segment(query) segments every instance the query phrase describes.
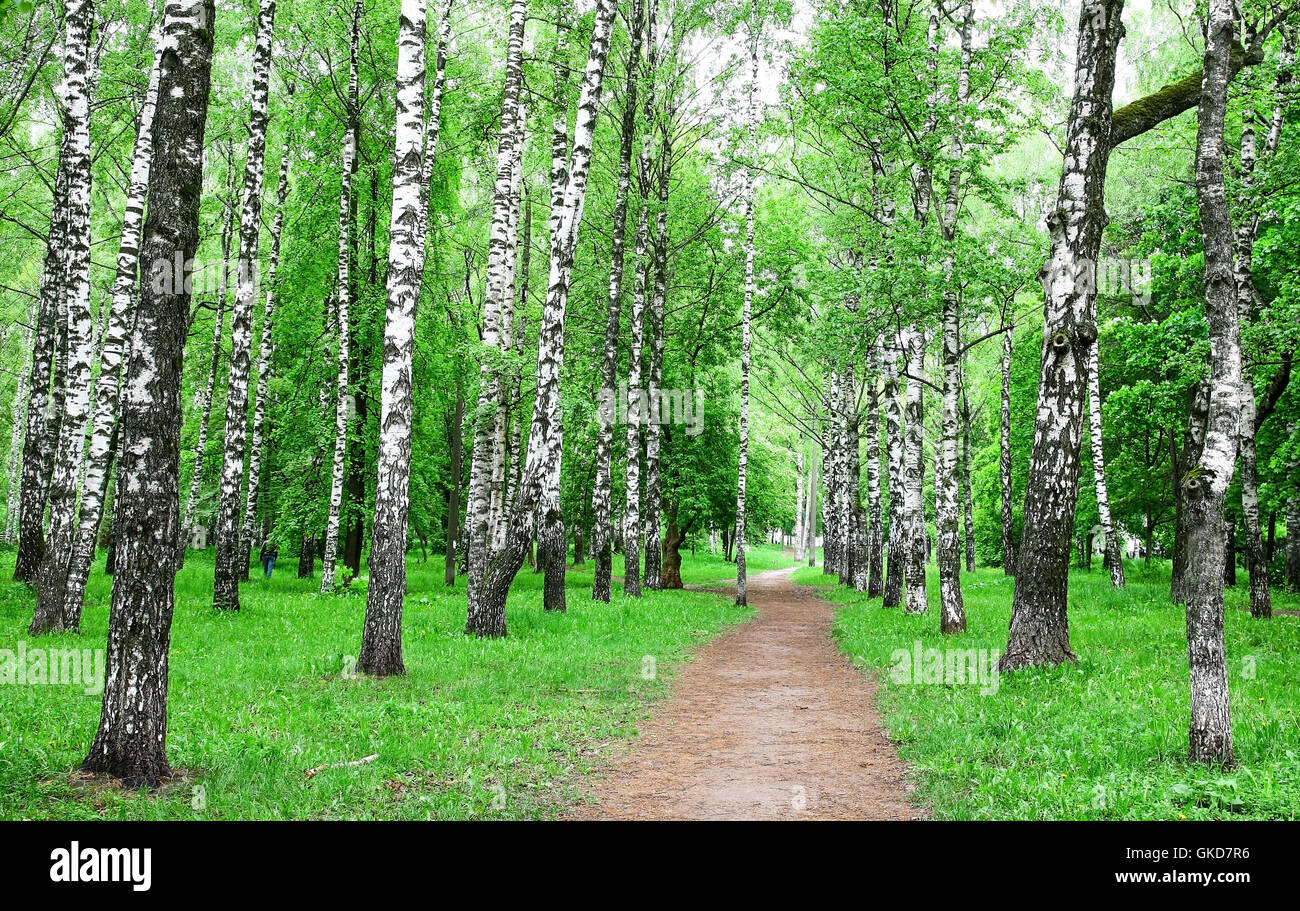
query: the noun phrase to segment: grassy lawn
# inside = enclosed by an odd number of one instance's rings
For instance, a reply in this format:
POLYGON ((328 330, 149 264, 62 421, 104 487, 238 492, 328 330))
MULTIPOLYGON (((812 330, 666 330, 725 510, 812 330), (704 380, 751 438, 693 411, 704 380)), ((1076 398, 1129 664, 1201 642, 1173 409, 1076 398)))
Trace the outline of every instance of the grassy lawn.
MULTIPOLYGON (((78 685, 0 685, 0 818, 120 819, 361 818, 410 819, 550 817, 574 800, 581 776, 601 764, 607 742, 632 737, 650 702, 666 695, 673 668, 698 646, 752 615, 714 593, 649 591, 641 602, 623 598, 617 582, 610 606, 590 600, 591 563, 569 574, 569 613, 551 616, 541 610, 541 577, 524 567, 509 598, 509 638, 484 642, 464 636, 464 580, 453 591, 442 586, 442 558, 410 563, 404 627, 405 678, 384 680, 348 679, 349 657, 358 651, 365 604, 365 577, 344 594, 322 597, 315 591, 320 579, 298 581, 292 560, 268 583, 259 579, 243 587, 243 611, 227 616, 210 608, 212 556, 192 553, 178 579, 171 651, 168 756, 181 776, 155 793, 139 794, 80 780, 75 773, 95 733, 101 700, 78 685), (364 765, 308 771, 324 765, 358 760, 374 754, 379 758, 364 765), (654 656, 656 674, 645 674, 645 656, 654 656)), ((93 571, 81 635, 30 639, 27 632, 35 596, 24 586, 0 582, 0 647, 102 649, 106 635, 110 579, 93 571)), ((682 567, 688 584, 711 584, 734 577, 734 567, 702 550, 682 567)), ((753 569, 786 565, 775 547, 752 550, 753 569)), ((12 576, 13 552, 0 553, 0 579, 12 576)))
MULTIPOLYGON (((1246 580, 1228 592, 1227 643, 1237 768, 1226 771, 1191 766, 1186 762, 1189 703, 1184 613, 1168 604, 1168 564, 1149 571, 1136 562, 1129 567, 1129 587, 1115 592, 1103 570, 1071 575, 1070 630, 1078 664, 1001 675, 995 693, 988 687, 894 681, 895 650, 922 648, 1005 649, 1013 583, 996 568, 962 576, 969 632, 954 638, 938 634, 938 580, 931 567, 929 615, 917 617, 881 608, 880 601, 838 586, 819 569, 799 569, 794 580, 819 587, 840 608, 834 629, 844 651, 881 682, 878 705, 904 759, 912 765, 918 786, 917 801, 932 806, 939 819, 1295 819, 1300 816, 1300 697, 1296 669, 1300 646, 1300 617, 1279 615, 1270 622, 1253 621, 1246 610, 1246 580)), ((1300 609, 1300 597, 1275 591, 1274 608, 1300 609)))

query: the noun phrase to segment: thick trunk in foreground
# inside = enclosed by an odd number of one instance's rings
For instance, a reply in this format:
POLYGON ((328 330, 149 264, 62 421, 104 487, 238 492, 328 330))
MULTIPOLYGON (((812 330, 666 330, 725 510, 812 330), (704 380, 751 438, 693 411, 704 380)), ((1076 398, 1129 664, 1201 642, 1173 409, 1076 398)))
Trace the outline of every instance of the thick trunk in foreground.
POLYGON ((66 6, 64 47, 65 71, 62 93, 65 137, 62 154, 67 167, 66 233, 63 240, 63 274, 62 317, 67 346, 61 351, 63 385, 60 430, 47 492, 49 511, 48 533, 37 574, 38 603, 30 629, 32 635, 76 629, 76 621, 65 613, 68 571, 75 539, 78 484, 90 407, 92 360, 95 354, 94 325, 90 307, 91 199, 90 99, 89 95, 90 39, 96 10, 92 0, 69 0, 66 6))
MULTIPOLYGON (((171 773, 166 756, 168 661, 178 543, 179 450, 182 368, 190 301, 183 285, 158 291, 144 282, 126 378, 121 424, 123 434, 119 467, 122 497, 117 506, 118 554, 107 641, 105 689, 98 730, 81 769, 118 778, 130 786, 155 785, 171 773)), ((155 125, 155 143, 142 263, 151 275, 153 266, 191 260, 198 244, 204 137, 213 41, 215 9, 213 0, 168 0, 161 30, 161 78, 155 125)))
POLYGON ((1186 604, 1191 706, 1188 755, 1193 762, 1232 765, 1233 753, 1224 626, 1224 598, 1222 585, 1224 500, 1234 472, 1237 451, 1242 377, 1240 335, 1233 268, 1232 235, 1223 169, 1225 120, 1235 17, 1232 0, 1210 0, 1202 91, 1198 115, 1196 186, 1205 256, 1206 316, 1211 340, 1210 395, 1205 442, 1197 466, 1182 478, 1189 520, 1187 524, 1189 552, 1194 555, 1187 568, 1186 604))
POLYGON ((401 636, 403 599, 406 589, 405 563, 413 421, 413 393, 412 380, 415 320, 425 253, 418 247, 423 206, 421 178, 424 149, 424 110, 426 0, 402 0, 398 44, 394 189, 391 220, 377 483, 369 565, 370 575, 362 645, 357 666, 361 672, 380 677, 404 673, 401 636))
POLYGON ((243 183, 243 200, 239 232, 239 258, 235 305, 232 312, 230 369, 227 390, 224 444, 216 526, 216 548, 213 604, 217 609, 239 610, 242 488, 247 450, 249 379, 251 363, 253 311, 258 294, 260 239, 272 42, 276 5, 275 0, 261 0, 252 65, 252 93, 249 139, 243 183))
POLYGON ((1050 255, 1039 276, 1046 298, 1035 438, 1029 466, 1021 548, 1016 557, 1016 582, 1008 645, 999 667, 1005 670, 1074 660, 1068 635, 1067 590, 1089 354, 1097 335, 1094 322, 1095 272, 1106 215, 1104 208, 1105 177, 1112 141, 1112 99, 1117 48, 1124 31, 1120 18, 1124 0, 1103 0, 1081 11, 1074 96, 1067 130, 1063 170, 1056 207, 1047 220, 1052 238, 1050 255))

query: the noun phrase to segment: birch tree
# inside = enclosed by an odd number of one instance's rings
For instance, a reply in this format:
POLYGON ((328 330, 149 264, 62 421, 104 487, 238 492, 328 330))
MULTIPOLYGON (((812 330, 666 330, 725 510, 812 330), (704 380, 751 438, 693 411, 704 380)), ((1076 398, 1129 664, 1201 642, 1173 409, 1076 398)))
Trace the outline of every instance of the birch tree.
POLYGON ((95 388, 95 404, 83 483, 79 519, 68 573, 64 612, 70 629, 78 627, 90 568, 94 558, 96 540, 103 515, 110 471, 115 449, 114 440, 121 405, 121 373, 131 329, 135 319, 135 303, 139 285, 140 246, 153 149, 153 121, 156 112, 161 59, 155 55, 144 101, 139 114, 113 288, 95 388))
POLYGON ((75 621, 65 613, 68 569, 75 540, 78 482, 90 408, 94 329, 90 298, 91 215, 90 78, 90 39, 95 17, 94 0, 68 0, 64 21, 64 47, 63 120, 66 139, 63 152, 68 162, 67 229, 64 237, 62 317, 66 339, 60 431, 48 489, 49 531, 38 571, 38 603, 30 630, 32 635, 76 629, 75 621))
POLYGON ((412 380, 415 322, 424 259, 421 224, 426 216, 421 184, 422 160, 436 151, 432 145, 426 147, 424 114, 426 0, 402 0, 398 39, 396 158, 391 221, 381 409, 378 480, 369 567, 370 577, 362 645, 357 666, 360 671, 380 677, 404 673, 401 649, 402 603, 406 588, 405 562, 413 421, 412 380))
POLYGON ((562 440, 559 384, 564 355, 564 335, 569 276, 583 212, 605 66, 608 57, 616 0, 600 0, 597 6, 590 48, 579 98, 564 204, 555 225, 561 243, 553 243, 546 297, 539 334, 537 384, 526 459, 512 513, 511 527, 503 548, 492 555, 478 581, 478 591, 471 595, 467 631, 478 636, 502 636, 506 634, 505 603, 510 584, 521 566, 534 531, 540 526, 552 547, 565 547, 559 500, 562 440))
POLYGON ((1089 432, 1094 476, 1094 484, 1100 524, 1105 543, 1106 565, 1113 587, 1120 588, 1125 586, 1123 558, 1116 527, 1111 515, 1108 489, 1106 480, 1099 373, 1099 345, 1094 343, 1088 355, 1089 432))
POLYGON ((631 13, 630 40, 620 142, 618 180, 614 204, 610 260, 610 276, 601 364, 601 407, 597 439, 595 488, 593 492, 593 548, 595 555, 593 599, 609 603, 611 594, 613 527, 612 522, 612 459, 614 424, 616 419, 618 351, 623 293, 628 202, 631 188, 631 166, 637 127, 638 70, 640 62, 644 15, 643 0, 634 0, 631 13))
POLYGON ((218 610, 240 609, 239 587, 243 548, 240 541, 247 436, 253 312, 257 297, 260 273, 259 258, 272 43, 276 10, 276 0, 260 0, 252 67, 251 106, 248 149, 243 180, 243 199, 239 231, 239 260, 235 304, 232 312, 230 369, 227 390, 224 443, 216 528, 216 550, 213 604, 218 610))
POLYGON ((488 249, 488 276, 483 305, 479 396, 474 418, 474 436, 466 523, 468 535, 467 631, 485 635, 504 635, 504 612, 502 608, 499 628, 473 629, 489 567, 498 552, 494 541, 491 497, 496 455, 496 414, 505 386, 501 361, 501 315, 506 302, 508 268, 507 251, 516 132, 513 121, 517 114, 522 82, 522 60, 527 0, 512 0, 509 21, 501 125, 498 144, 491 227, 488 249))
POLYGON ((1203 71, 1204 75, 1197 120, 1196 188, 1205 258, 1205 309, 1211 343, 1209 380, 1210 396, 1205 442, 1195 469, 1180 479, 1187 495, 1189 550, 1197 556, 1189 563, 1186 609, 1191 698, 1190 759, 1197 762, 1231 765, 1234 759, 1229 703, 1222 581, 1224 500, 1233 475, 1238 448, 1242 382, 1242 369, 1237 294, 1233 271, 1233 232, 1228 209, 1223 163, 1225 152, 1224 134, 1231 56, 1237 19, 1231 0, 1210 0, 1203 71))
POLYGON ((1015 552, 1013 506, 1011 431, 1011 402, 1010 385, 1014 332, 1014 326, 1008 326, 1003 334, 1000 367, 1001 376, 999 458, 1000 500, 1001 511, 1000 520, 1004 575, 1015 576, 1015 552))
MULTIPOLYGON (((1116 52, 1124 30, 1121 20, 1124 0, 1099 0, 1081 11, 1073 98, 1065 142, 1063 169, 1055 207, 1047 216, 1051 242, 1049 257, 1039 275, 1046 300, 1034 443, 1031 453, 1020 551, 1016 555, 1016 584, 1008 645, 999 665, 1004 670, 1074 660, 1068 636, 1067 585, 1075 511, 1084 402, 1091 349, 1096 343, 1095 274, 1105 220, 1105 182, 1110 153, 1121 143, 1198 104, 1204 72, 1186 78, 1112 113, 1116 52)), ((1250 46, 1224 60, 1229 81, 1243 66, 1262 60, 1261 42, 1268 31, 1262 29, 1250 46)), ((1176 559, 1174 588, 1179 587, 1176 559)))
MULTIPOLYGON (((240 535, 238 578, 248 581, 252 547, 255 543, 256 527, 267 436, 270 383, 273 374, 275 349, 274 332, 275 324, 276 282, 280 259, 286 206, 289 194, 292 139, 291 135, 282 153, 276 192, 276 211, 270 232, 271 248, 267 271, 262 327, 257 360, 257 380, 254 397, 254 411, 250 444, 247 489, 240 535)), ((292 99, 295 89, 291 83, 287 96, 292 99)))
MULTIPOLYGON (((1250 605, 1252 616, 1262 619, 1272 618, 1272 611, 1268 561, 1265 556, 1259 503, 1257 433, 1268 414, 1258 406, 1250 370, 1245 370, 1243 377, 1240 437, 1241 492, 1246 562, 1250 580, 1250 605)), ((1236 233, 1234 268, 1237 297, 1238 319, 1243 328, 1249 326, 1254 319, 1258 296, 1253 273, 1253 248, 1259 232, 1260 216, 1257 212, 1243 215, 1236 233)), ((1296 53, 1296 32, 1289 30, 1285 33, 1273 89, 1274 104, 1261 158, 1268 159, 1277 154, 1288 99, 1287 95, 1296 53)), ((1244 111, 1240 148, 1240 177, 1243 194, 1249 197, 1254 189, 1257 158, 1256 115, 1250 106, 1244 111)))
POLYGON ((893 337, 885 349, 884 368, 884 388, 889 504, 888 541, 883 607, 901 607, 904 595, 904 570, 908 553, 904 479, 906 468, 899 362, 904 337, 898 335, 893 337))
POLYGON ((343 147, 339 217, 337 288, 337 392, 335 398, 335 432, 331 489, 322 573, 321 592, 329 592, 334 588, 346 462, 349 391, 349 367, 351 278, 352 186, 356 171, 358 132, 360 124, 358 58, 363 1, 356 0, 352 12, 350 36, 348 95, 345 104, 346 127, 343 147))
MULTIPOLYGON (((97 732, 82 770, 122 779, 128 786, 155 785, 170 774, 166 754, 168 657, 177 559, 181 368, 189 314, 189 296, 184 281, 157 289, 149 282, 143 284, 126 377, 121 420, 122 444, 118 470, 124 495, 117 505, 119 531, 115 581, 109 619, 103 704, 97 732)), ((159 99, 154 122, 155 141, 142 259, 146 273, 171 262, 191 262, 197 247, 204 139, 215 23, 215 0, 167 0, 162 24, 159 99)))
MULTIPOLYGON (((942 306, 942 399, 941 436, 936 474, 936 501, 937 553, 940 582, 940 630, 945 633, 961 633, 967 628, 960 579, 960 546, 958 508, 958 439, 960 416, 962 340, 960 292, 953 284, 956 253, 952 248, 956 241, 963 183, 962 165, 956 163, 950 168, 940 227, 941 237, 949 247, 944 263, 945 283, 942 306)), ((960 162, 963 154, 964 106, 969 102, 974 11, 974 0, 967 0, 963 5, 959 28, 960 56, 957 83, 958 119, 949 142, 949 151, 954 162, 960 162)))
MULTIPOLYGON (((747 164, 744 173, 745 241, 745 283, 743 300, 740 375, 740 394, 738 488, 736 528, 737 606, 747 606, 746 529, 746 505, 749 435, 751 328, 752 308, 755 291, 754 268, 755 254, 755 178, 752 165, 747 164)), ((757 154, 757 99, 759 26, 752 11, 749 25, 750 75, 747 104, 747 122, 749 154, 757 154)))

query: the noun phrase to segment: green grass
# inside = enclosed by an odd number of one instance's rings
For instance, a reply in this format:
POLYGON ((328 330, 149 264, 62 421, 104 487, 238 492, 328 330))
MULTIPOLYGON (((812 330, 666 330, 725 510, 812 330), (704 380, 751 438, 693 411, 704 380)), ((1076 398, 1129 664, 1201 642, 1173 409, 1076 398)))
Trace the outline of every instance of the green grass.
MULTIPOLYGON (((140 794, 81 780, 75 773, 96 730, 101 699, 77 686, 0 685, 0 818, 392 819, 547 818, 578 799, 581 777, 605 761, 611 742, 632 737, 650 702, 665 696, 673 669, 701 644, 752 615, 715 593, 650 591, 640 602, 623 598, 617 582, 612 605, 594 604, 589 595, 591 564, 570 574, 567 615, 541 611, 541 577, 524 568, 513 587, 508 608, 509 638, 484 642, 464 636, 464 589, 443 587, 441 559, 410 563, 404 627, 405 677, 383 680, 344 678, 345 658, 358 652, 365 602, 364 576, 346 594, 319 596, 318 579, 298 581, 291 561, 268 583, 258 579, 243 587, 242 612, 224 615, 211 609, 211 554, 191 554, 178 580, 170 669, 168 757, 181 776, 156 791, 140 794), (309 779, 307 771, 321 765, 353 761, 377 753, 380 758, 363 766, 325 769, 309 779), (643 677, 643 658, 656 658, 657 676, 643 677)), ((98 568, 93 572, 81 635, 30 639, 27 632, 35 596, 23 585, 0 583, 0 647, 102 648, 106 638, 109 581, 98 568)), ((688 582, 711 583, 734 577, 734 567, 703 551, 683 568, 688 582)), ((750 561, 753 567, 786 565, 775 548, 756 548, 750 561)), ((0 579, 11 577, 13 553, 0 554, 0 579)))
MULTIPOLYGON (((996 693, 981 695, 979 686, 894 682, 894 650, 922 647, 1004 650, 1009 622, 1012 582, 995 568, 962 575, 969 632, 949 638, 938 633, 938 580, 930 568, 930 614, 919 617, 881 608, 881 602, 838 586, 819 569, 799 569, 794 580, 821 587, 828 598, 841 606, 834 628, 842 649, 880 682, 878 708, 919 786, 914 798, 946 819, 1295 819, 1300 816, 1300 696, 1295 669, 1300 647, 1300 617, 1279 615, 1270 622, 1253 621, 1245 608, 1245 581, 1229 591, 1226 633, 1237 768, 1221 771, 1187 763, 1189 702, 1184 613, 1168 603, 1168 566, 1148 572, 1139 564, 1130 564, 1128 588, 1115 591, 1102 571, 1071 575, 1070 632, 1078 664, 1001 675, 996 693)), ((1297 596, 1275 592, 1274 608, 1300 609, 1297 596)))

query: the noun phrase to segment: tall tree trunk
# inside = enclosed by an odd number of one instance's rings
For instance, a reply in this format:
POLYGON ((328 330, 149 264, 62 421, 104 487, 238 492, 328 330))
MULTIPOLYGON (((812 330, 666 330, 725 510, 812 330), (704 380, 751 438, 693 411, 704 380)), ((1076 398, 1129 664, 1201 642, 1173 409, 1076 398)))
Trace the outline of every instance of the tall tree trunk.
POLYGON ((432 147, 425 149, 424 105, 426 0, 403 0, 399 19, 394 186, 390 236, 377 487, 369 566, 370 576, 362 645, 357 666, 360 671, 379 677, 404 673, 401 648, 402 602, 406 589, 405 556, 406 549, 413 411, 412 377, 415 321, 424 261, 419 225, 425 210, 421 187, 422 157, 435 153, 432 147))
POLYGON ((641 479, 640 468, 642 427, 647 418, 648 405, 645 388, 645 337, 644 332, 647 297, 647 281, 649 266, 647 261, 648 219, 648 204, 643 188, 641 208, 639 212, 635 244, 635 281, 631 316, 629 374, 628 380, 625 485, 626 492, 623 527, 624 593, 632 597, 641 597, 642 571, 641 561, 643 530, 641 507, 641 479))
POLYGON ((559 501, 562 443, 562 430, 559 389, 564 352, 564 333, 568 286, 584 206, 604 71, 609 52, 616 0, 599 0, 579 101, 564 204, 555 223, 557 242, 553 241, 546 300, 539 335, 537 386, 529 437, 528 452, 517 498, 512 509, 511 527, 503 549, 492 555, 478 593, 472 601, 467 630, 479 636, 505 635, 505 601, 512 581, 519 569, 534 531, 540 525, 548 544, 563 562, 566 542, 559 501))
POLYGON ((867 591, 869 597, 882 597, 884 590, 884 563, 883 540, 884 535, 881 482, 882 476, 882 455, 880 440, 879 345, 872 347, 870 369, 866 425, 867 429, 867 450, 868 516, 867 544, 868 580, 867 591))
POLYGON ((217 515, 213 605, 219 610, 240 610, 239 588, 241 561, 240 525, 247 444, 249 381, 251 361, 253 311, 257 300, 260 275, 259 254, 272 43, 276 8, 276 0, 260 0, 252 67, 252 95, 248 145, 243 182, 243 200, 239 233, 239 257, 235 305, 232 312, 230 369, 227 389, 224 444, 217 515))
POLYGON ((448 487, 447 512, 445 525, 444 584, 453 587, 456 582, 458 538, 461 522, 461 492, 463 472, 463 426, 466 407, 465 397, 462 395, 457 398, 453 411, 450 437, 451 459, 451 469, 448 487))
POLYGON ((805 493, 807 482, 805 475, 805 455, 801 448, 796 454, 796 501, 795 522, 793 542, 795 560, 801 563, 804 559, 804 533, 803 526, 805 507, 805 493))
POLYGON ((1011 436, 1011 407, 1010 384, 1014 326, 1008 326, 1003 334, 1000 366, 1001 371, 1000 458, 1000 491, 1002 560, 1005 575, 1014 576, 1016 560, 1014 532, 1011 436))
POLYGON ((1035 439, 1029 467, 1021 548, 1016 557, 1016 583, 1008 644, 999 666, 1004 670, 1073 660, 1066 615, 1070 544, 1074 524, 1083 415, 1090 348, 1096 343, 1094 275, 1106 218, 1104 208, 1105 173, 1112 145, 1112 99, 1117 48, 1124 29, 1120 19, 1124 0, 1100 0, 1081 11, 1074 95, 1067 130, 1063 170, 1055 211, 1047 218, 1052 239, 1049 259, 1040 273, 1046 301, 1035 439))
POLYGON ((904 593, 904 569, 907 556, 907 528, 905 520, 905 447, 899 369, 901 338, 897 338, 897 343, 885 346, 884 383, 888 490, 889 498, 887 565, 883 599, 884 608, 902 606, 904 593))
POLYGON ((926 572, 928 540, 924 511, 924 397, 923 380, 925 353, 925 335, 920 329, 913 328, 906 331, 906 411, 904 505, 908 547, 904 569, 906 612, 920 615, 927 612, 926 572))
POLYGON ((356 0, 352 11, 348 95, 345 115, 347 119, 344 141, 339 214, 337 289, 338 337, 337 366, 337 393, 335 399, 335 433, 331 489, 322 572, 321 593, 334 589, 343 496, 349 413, 349 359, 350 332, 352 200, 360 116, 358 70, 359 43, 363 1, 356 0))
MULTIPOLYGON (((170 774, 166 753, 168 660, 178 543, 178 505, 182 364, 190 308, 184 283, 159 291, 145 282, 135 324, 122 411, 122 442, 119 466, 124 496, 118 503, 119 549, 108 630, 105 686, 98 730, 82 768, 86 772, 114 776, 130 786, 155 785, 170 774)), ((161 32, 162 54, 159 100, 155 120, 155 142, 142 263, 151 275, 155 267, 192 260, 197 248, 202 162, 215 18, 214 0, 167 0, 161 32)))
MULTIPOLYGON (((953 285, 953 273, 956 260, 955 250, 963 180, 961 166, 950 167, 940 227, 941 236, 949 248, 944 261, 945 285, 943 293, 941 345, 942 353, 942 378, 941 435, 936 463, 936 526, 941 608, 940 627, 943 633, 959 633, 966 629, 966 620, 960 580, 961 550, 959 510, 958 442, 962 388, 962 357, 959 290, 953 285)), ((960 26, 961 55, 958 76, 957 98, 959 111, 949 150, 954 161, 960 161, 963 153, 962 124, 964 113, 960 110, 969 100, 974 0, 966 0, 960 26)))
POLYGON ((976 567, 975 546, 973 522, 972 461, 971 440, 971 429, 972 417, 965 389, 963 384, 962 399, 962 469, 961 484, 963 503, 963 532, 966 569, 967 573, 973 573, 976 567))
POLYGON ((1205 443, 1195 469, 1181 480, 1187 495, 1189 551, 1196 556, 1187 565, 1187 631, 1191 700, 1189 752, 1191 761, 1229 765, 1234 763, 1224 633, 1224 604, 1222 578, 1224 499, 1232 478, 1237 452, 1242 373, 1236 290, 1233 276, 1232 233, 1223 170, 1224 128, 1235 18, 1232 0, 1210 0, 1196 151, 1196 189, 1205 254, 1206 316, 1211 340, 1210 397, 1205 443))
POLYGON ((211 349, 205 383, 194 399, 194 407, 200 417, 190 485, 181 523, 181 546, 178 553, 178 568, 183 566, 185 553, 193 537, 198 502, 202 488, 217 375, 220 364, 227 298, 227 280, 231 243, 231 217, 223 217, 223 228, 221 241, 222 261, 219 265, 217 298, 215 306, 211 349))
MULTIPOLYGON (((650 366, 648 384, 650 413, 646 428, 645 571, 646 586, 654 591, 662 588, 663 543, 661 529, 663 502, 661 467, 662 428, 667 420, 663 413, 663 391, 668 249, 668 208, 673 154, 671 142, 671 114, 667 114, 659 131, 660 147, 656 178, 658 202, 651 266, 654 276, 647 317, 649 321, 650 366)), ((656 3, 651 3, 648 11, 649 25, 648 71, 651 75, 645 106, 646 123, 654 122, 655 86, 653 77, 658 67, 657 52, 656 3)), ((649 164, 643 160, 643 176, 649 178, 649 164)))
POLYGON ((510 13, 501 124, 488 254, 488 279, 483 306, 479 398, 474 414, 474 433, 466 523, 468 556, 467 602, 467 631, 480 636, 505 636, 504 595, 501 610, 484 613, 489 569, 498 561, 499 549, 494 546, 495 518, 492 513, 492 483, 495 471, 497 414, 502 396, 508 394, 501 365, 501 333, 503 312, 507 304, 509 265, 509 222, 511 213, 516 134, 514 119, 518 116, 522 74, 522 59, 527 0, 513 0, 510 13))
POLYGON ((1187 603, 1187 570, 1191 555, 1188 545, 1188 525, 1191 515, 1187 505, 1187 491, 1182 482, 1183 477, 1199 462, 1205 441, 1210 397, 1209 383, 1203 381, 1188 389, 1188 419, 1181 454, 1174 448, 1174 477, 1175 535, 1171 574, 1171 601, 1175 604, 1187 603))
POLYGON ((1119 542, 1117 530, 1111 516, 1105 470, 1101 399, 1099 377, 1099 344, 1095 343, 1090 348, 1088 359, 1089 432, 1093 465, 1096 501, 1105 545, 1105 564, 1109 571, 1112 586, 1119 589, 1125 586, 1123 555, 1119 542))
MULTIPOLYGON (((1250 606, 1252 617, 1268 620, 1272 615, 1268 560, 1265 556, 1259 502, 1256 434, 1260 423, 1253 380, 1247 368, 1243 373, 1242 414, 1240 433, 1241 494, 1245 536, 1245 553, 1250 582, 1250 606)), ((1258 215, 1245 216, 1237 230, 1235 259, 1238 317, 1242 327, 1253 322, 1257 295, 1253 275, 1253 246, 1257 236, 1260 219, 1258 215)), ((1276 154, 1286 108, 1288 85, 1296 53, 1295 31, 1289 31, 1284 34, 1284 43, 1274 87, 1274 105, 1270 130, 1263 151, 1265 159, 1276 154)), ((1240 148, 1240 172, 1243 192, 1248 198, 1253 189, 1256 158, 1255 112, 1248 105, 1243 112, 1243 124, 1240 148)))
POLYGON ((803 515, 803 534, 810 567, 815 567, 816 563, 816 498, 818 498, 818 480, 816 480, 816 459, 809 460, 809 491, 802 506, 807 510, 803 515))
MULTIPOLYGON (((1284 575, 1286 585, 1292 591, 1300 591, 1300 457, 1292 455, 1286 466, 1286 476, 1288 480, 1289 495, 1286 504, 1285 524, 1286 528, 1284 575)), ((1298 426, 1293 422, 1288 424, 1287 433, 1289 438, 1294 440, 1298 426)))
POLYGON ((842 448, 839 441, 840 430, 839 409, 839 374, 833 370, 826 380, 825 403, 827 410, 827 419, 821 442, 823 451, 823 468, 826 490, 822 505, 822 522, 824 535, 823 574, 840 574, 841 538, 840 511, 842 504, 842 487, 843 473, 841 464, 842 448))
POLYGON ((156 53, 139 118, 113 287, 95 391, 95 403, 90 444, 85 466, 81 508, 68 576, 64 612, 70 628, 78 628, 90 567, 94 559, 96 540, 102 519, 115 450, 121 398, 121 372, 135 315, 142 229, 153 147, 152 133, 160 78, 160 59, 156 53))
MULTIPOLYGON (((270 382, 274 369, 275 344, 274 340, 276 285, 289 183, 292 142, 291 136, 284 149, 278 176, 276 211, 271 231, 271 251, 268 266, 262 332, 259 347, 248 477, 248 484, 240 536, 239 562, 239 578, 248 581, 252 546, 263 543, 265 535, 255 541, 262 474, 266 448, 270 382)), ((289 86, 289 98, 293 98, 294 86, 289 86)))
POLYGON ((597 438, 596 461, 596 479, 592 502, 594 520, 592 537, 595 555, 593 599, 609 603, 611 594, 613 524, 612 519, 612 457, 614 426, 617 419, 617 371, 625 256, 628 199, 631 185, 631 163, 637 124, 638 69, 642 43, 643 0, 634 0, 631 27, 631 46, 628 57, 625 103, 622 121, 618 179, 613 216, 610 277, 601 368, 600 424, 597 438))
MULTIPOLYGON (((751 338, 751 321, 753 300, 755 293, 755 179, 752 167, 745 166, 744 202, 746 215, 745 282, 743 301, 741 359, 737 513, 736 520, 737 606, 747 606, 746 528, 747 512, 747 485, 749 430, 751 338)), ((748 87, 748 129, 750 155, 758 152, 757 135, 758 25, 751 19, 749 26, 750 54, 750 79, 748 87)))
MULTIPOLYGON (((3 541, 7 544, 16 544, 21 499, 20 490, 23 438, 25 423, 24 403, 28 401, 31 372, 29 363, 28 368, 20 371, 11 405, 12 424, 6 493, 6 512, 3 541)), ((33 349, 34 331, 30 323, 35 323, 33 318, 24 332, 21 351, 24 361, 29 362, 33 349)))
POLYGON ((38 602, 30 630, 31 635, 77 629, 75 621, 66 614, 67 576, 75 539, 78 483, 91 402, 91 362, 94 355, 94 322, 90 308, 91 178, 90 133, 90 39, 95 17, 94 0, 68 0, 64 20, 64 76, 62 99, 68 181, 66 234, 63 240, 63 323, 67 336, 63 374, 62 417, 48 490, 49 528, 37 575, 38 602))

